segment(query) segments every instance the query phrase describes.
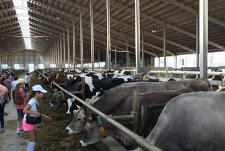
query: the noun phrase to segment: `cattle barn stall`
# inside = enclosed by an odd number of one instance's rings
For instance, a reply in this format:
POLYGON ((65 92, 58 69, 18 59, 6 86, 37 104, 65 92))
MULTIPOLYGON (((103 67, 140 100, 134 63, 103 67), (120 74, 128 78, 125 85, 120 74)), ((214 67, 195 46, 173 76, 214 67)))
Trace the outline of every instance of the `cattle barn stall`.
MULTIPOLYGON (((209 1, 208 8, 209 16, 205 13, 199 15, 199 0, 107 0, 79 0, 75 1, 69 0, 19 0, 14 4, 14 0, 1 0, 0 5, 1 39, 0 43, 1 55, 1 64, 7 64, 11 66, 17 62, 21 64, 25 64, 29 62, 35 64, 42 63, 47 66, 54 63, 59 67, 64 67, 65 64, 78 64, 91 63, 92 71, 94 66, 94 62, 106 61, 106 68, 112 68, 113 60, 117 62, 117 66, 135 66, 139 69, 141 64, 154 66, 153 61, 151 61, 154 57, 167 56, 175 56, 179 54, 198 53, 202 50, 207 50, 204 46, 209 46, 208 50, 211 52, 224 50, 225 44, 223 36, 225 32, 224 6, 225 2, 221 0, 209 1), (27 62, 20 60, 21 56, 17 52, 23 52, 28 49, 32 52, 36 51, 40 53, 37 57, 42 57, 41 61, 32 62, 35 58, 30 58, 27 62), (23 25, 20 21, 20 17, 27 17, 29 24, 23 25), (21 30, 29 28, 30 34, 24 36, 21 30), (30 40, 32 47, 28 48, 24 42, 30 40), (209 34, 209 42, 201 33, 209 34), (209 28, 209 32, 202 32, 198 29, 208 30, 209 28), (24 13, 17 10, 25 10, 29 13, 24 13), (22 6, 17 2, 21 1, 22 6), (116 53, 123 51, 126 53, 116 53)), ((206 52, 200 54, 200 60, 206 60, 206 52)), ((201 67, 206 66, 206 61, 201 62, 201 67)), ((196 64, 198 67, 199 63, 197 60, 196 64)), ((37 56, 34 53, 30 56, 37 56)), ((23 58, 27 58, 25 53, 23 58)), ((203 2, 207 3, 208 0, 203 2)), ((202 11, 208 11, 203 9, 202 11)))

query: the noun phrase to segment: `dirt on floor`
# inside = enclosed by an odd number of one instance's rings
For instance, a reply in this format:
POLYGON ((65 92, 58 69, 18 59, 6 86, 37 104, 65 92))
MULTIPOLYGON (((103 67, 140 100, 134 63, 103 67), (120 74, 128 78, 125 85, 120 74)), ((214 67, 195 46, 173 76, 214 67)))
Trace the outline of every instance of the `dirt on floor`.
MULTIPOLYGON (((62 106, 61 108, 57 109, 49 107, 48 103, 52 96, 52 91, 49 86, 45 85, 44 88, 49 92, 43 96, 45 97, 40 100, 40 109, 41 113, 45 114, 53 118, 53 121, 50 122, 42 120, 44 121, 42 123, 37 125, 37 138, 38 138, 35 151, 96 151, 95 146, 91 146, 86 148, 82 148, 79 143, 81 135, 70 135, 66 132, 65 127, 69 124, 71 120, 65 115, 67 106, 62 106)), ((5 127, 6 131, 2 134, 0 134, 0 151, 26 151, 26 144, 28 140, 28 137, 26 133, 21 135, 16 135, 16 122, 17 114, 12 100, 11 103, 7 104, 6 108, 6 112, 10 114, 5 117, 6 123, 5 127)), ((33 79, 32 77, 30 82, 31 86, 37 84, 42 84, 42 81, 34 74, 33 79)))
MULTIPOLYGON (((39 101, 40 103, 40 110, 42 113, 47 115, 53 118, 53 122, 44 121, 40 124, 37 126, 38 130, 37 134, 38 140, 36 148, 36 151, 75 151, 73 150, 80 151, 96 151, 96 150, 95 146, 84 148, 81 147, 79 142, 81 136, 77 135, 70 135, 67 133, 65 128, 67 127, 71 120, 65 113, 66 113, 67 108, 66 106, 62 106, 62 107, 57 109, 53 108, 48 105, 49 102, 52 97, 52 90, 49 86, 45 85, 44 88, 49 92, 43 96, 45 97, 39 101)), ((33 76, 35 77, 31 79, 31 85, 40 84, 42 83, 42 81, 38 79, 36 75, 33 76)))

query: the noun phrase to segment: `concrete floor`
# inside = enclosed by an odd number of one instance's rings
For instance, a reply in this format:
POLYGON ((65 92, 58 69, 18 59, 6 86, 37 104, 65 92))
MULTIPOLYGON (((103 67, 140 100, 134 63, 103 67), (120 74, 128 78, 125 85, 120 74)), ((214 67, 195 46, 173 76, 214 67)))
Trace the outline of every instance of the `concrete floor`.
POLYGON ((10 101, 7 105, 6 103, 5 112, 9 113, 7 114, 9 115, 5 115, 5 132, 0 134, 0 151, 25 151, 26 149, 26 145, 28 140, 26 139, 25 138, 25 134, 21 135, 17 135, 16 132, 16 124, 17 114, 16 109, 14 105, 13 101, 10 101))

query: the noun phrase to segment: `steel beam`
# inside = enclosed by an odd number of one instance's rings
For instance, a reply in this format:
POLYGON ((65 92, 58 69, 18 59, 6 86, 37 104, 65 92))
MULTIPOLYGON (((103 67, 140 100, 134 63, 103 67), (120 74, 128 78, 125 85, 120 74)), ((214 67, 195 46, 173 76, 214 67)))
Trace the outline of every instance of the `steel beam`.
POLYGON ((82 12, 80 8, 79 12, 80 16, 80 52, 81 66, 81 70, 83 70, 83 63, 84 59, 83 50, 83 32, 82 17, 82 12))
POLYGON ((73 66, 75 70, 76 58, 75 60, 76 56, 76 39, 75 26, 75 22, 73 19, 73 66))
POLYGON ((199 37, 200 59, 200 78, 207 79, 207 62, 208 44, 208 0, 199 0, 199 37))
MULTIPOLYGON (((184 10, 186 10, 186 11, 191 13, 196 16, 198 14, 197 10, 196 10, 181 3, 176 0, 168 0, 169 3, 174 5, 184 10)), ((214 23, 223 27, 225 27, 225 23, 214 18, 210 16, 208 16, 208 19, 209 21, 214 23)))
POLYGON ((68 61, 68 68, 70 68, 70 39, 69 26, 67 26, 67 40, 68 44, 67 42, 68 48, 67 46, 68 49, 68 53, 67 55, 68 59, 67 57, 68 61))
POLYGON ((166 69, 167 66, 166 63, 167 65, 166 60, 166 25, 164 25, 163 28, 163 35, 164 41, 163 39, 163 44, 164 54, 163 52, 164 56, 164 68, 166 69))
POLYGON ((111 22, 110 18, 111 20, 110 9, 110 0, 106 0, 106 4, 107 20, 107 45, 106 60, 106 66, 109 71, 111 68, 111 22))
POLYGON ((196 15, 196 67, 199 67, 199 17, 200 16, 196 15))
POLYGON ((130 68, 130 59, 129 52, 128 43, 128 39, 126 39, 126 52, 127 50, 126 55, 126 66, 130 68))
POLYGON ((93 0, 90 0, 90 21, 91 35, 91 68, 93 72, 94 70, 94 29, 93 25, 94 27, 93 20, 93 0))
POLYGON ((135 53, 136 59, 136 73, 138 74, 140 71, 140 0, 135 0, 135 49, 136 47, 135 51, 136 55, 135 53))
POLYGON ((66 42, 65 35, 65 31, 63 29, 63 65, 65 68, 66 60, 66 42))
MULTIPOLYGON (((173 25, 167 23, 167 25, 166 23, 167 28, 171 29, 186 35, 195 39, 196 39, 196 35, 184 30, 173 25)), ((129 6, 123 6, 125 5, 120 2, 112 2, 111 4, 115 6, 117 8, 119 8, 128 13, 134 14, 132 13, 134 13, 133 9, 128 7, 129 6)), ((142 13, 142 15, 143 19, 150 20, 158 24, 163 25, 164 23, 164 22, 158 19, 151 17, 151 16, 144 13, 142 13)), ((209 40, 209 44, 218 48, 221 48, 219 49, 225 50, 225 47, 217 43, 210 41, 209 40)), ((105 0, 99 0, 103 2, 105 0)))
POLYGON ((142 48, 141 46, 142 50, 142 63, 141 64, 143 68, 144 66, 144 34, 142 30, 141 34, 142 44, 142 48))

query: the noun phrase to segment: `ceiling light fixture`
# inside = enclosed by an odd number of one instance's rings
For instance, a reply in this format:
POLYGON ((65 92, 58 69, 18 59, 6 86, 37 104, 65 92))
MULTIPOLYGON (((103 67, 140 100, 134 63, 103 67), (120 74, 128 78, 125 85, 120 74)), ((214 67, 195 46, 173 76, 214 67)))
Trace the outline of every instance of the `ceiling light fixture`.
POLYGON ((156 30, 154 25, 152 28, 152 33, 156 33, 156 30))

